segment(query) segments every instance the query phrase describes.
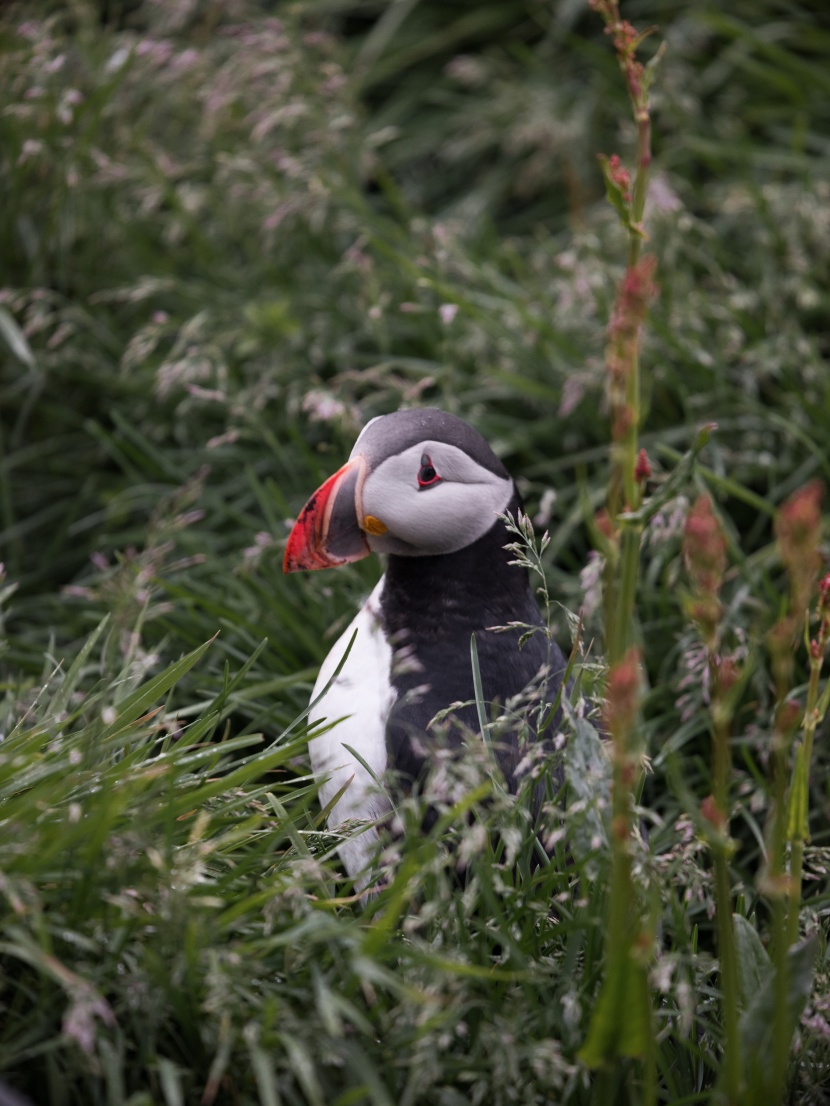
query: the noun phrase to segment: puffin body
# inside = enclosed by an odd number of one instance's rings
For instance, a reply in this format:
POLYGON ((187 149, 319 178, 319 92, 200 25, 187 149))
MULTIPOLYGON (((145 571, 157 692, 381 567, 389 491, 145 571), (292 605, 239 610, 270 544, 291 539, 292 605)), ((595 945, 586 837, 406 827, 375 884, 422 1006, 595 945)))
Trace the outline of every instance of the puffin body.
MULTIPOLYGON (((312 767, 320 782, 320 801, 325 806, 345 787, 327 818, 332 829, 354 818, 372 823, 363 833, 346 838, 339 849, 346 869, 362 889, 367 881, 365 871, 377 849, 376 823, 390 808, 377 782, 391 769, 398 784, 409 788, 423 778, 431 750, 439 742, 460 746, 479 731, 470 649, 471 636, 475 636, 484 698, 500 711, 540 673, 547 672, 548 690, 556 691, 565 669, 565 659, 546 633, 534 633, 519 647, 524 627, 543 624, 524 569, 510 563, 509 535, 499 515, 518 512, 522 503, 512 479, 484 439, 464 421, 435 409, 404 410, 374 419, 362 431, 347 463, 308 500, 288 539, 284 570, 332 567, 377 552, 388 555, 387 571, 323 663, 312 697, 317 699, 332 679, 356 630, 356 638, 342 669, 310 713, 310 722, 330 727, 309 742, 312 767), (457 703, 450 724, 432 725, 436 714, 457 703)), ((495 745, 499 766, 511 791, 516 789, 522 729, 531 740, 542 739, 521 718, 501 718, 495 745)))

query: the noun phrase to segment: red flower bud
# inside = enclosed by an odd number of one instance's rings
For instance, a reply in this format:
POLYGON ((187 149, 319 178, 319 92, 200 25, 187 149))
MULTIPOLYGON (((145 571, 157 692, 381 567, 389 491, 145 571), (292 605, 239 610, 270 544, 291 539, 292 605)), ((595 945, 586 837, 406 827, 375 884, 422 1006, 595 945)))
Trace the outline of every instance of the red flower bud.
POLYGON ((821 501, 823 488, 819 480, 815 480, 800 488, 781 506, 775 521, 775 530, 780 558, 790 577, 792 608, 793 612, 799 619, 808 605, 820 563, 819 547, 821 522, 821 501))
POLYGON ((656 256, 644 254, 636 264, 627 268, 619 289, 609 325, 609 337, 611 345, 615 350, 617 359, 627 366, 630 360, 628 347, 631 342, 635 341, 639 328, 644 321, 649 302, 655 298, 659 290, 653 279, 656 267, 656 256))
POLYGON ((830 614, 830 573, 828 573, 819 581, 819 599, 818 608, 819 616, 823 618, 830 614))
POLYGON ((727 563, 727 551, 726 542, 718 519, 714 512, 712 502, 708 495, 702 494, 694 503, 687 517, 684 530, 683 555, 687 570, 697 590, 705 595, 714 596, 720 590, 727 563))
POLYGON ((615 153, 608 158, 608 171, 611 179, 621 191, 626 202, 631 201, 630 185, 631 187, 630 175, 627 169, 622 165, 620 157, 615 153))
POLYGON ((649 478, 652 474, 651 466, 645 449, 641 448, 639 452, 635 468, 635 479, 640 482, 649 478))

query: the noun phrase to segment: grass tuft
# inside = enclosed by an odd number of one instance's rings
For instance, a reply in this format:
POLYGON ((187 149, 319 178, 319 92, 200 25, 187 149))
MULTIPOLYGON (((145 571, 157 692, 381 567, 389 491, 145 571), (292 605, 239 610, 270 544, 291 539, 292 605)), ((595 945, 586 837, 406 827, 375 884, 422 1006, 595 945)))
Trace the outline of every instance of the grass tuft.
MULTIPOLYGON (((600 18, 579 4, 308 1, 270 13, 259 3, 35 2, 5 4, 0 19, 2 212, 0 216, 0 1078, 37 1102, 121 1104, 589 1104, 825 1102, 830 1091, 826 616, 829 456, 827 33, 808 4, 756 0, 687 6, 624 0, 622 18, 656 30, 621 69, 600 18), (513 554, 532 570, 550 632, 571 655, 573 685, 553 765, 528 755, 525 788, 515 797, 496 785, 483 744, 459 764, 439 758, 427 795, 405 801, 384 844, 385 885, 366 903, 343 875, 308 772, 304 714, 320 662, 380 572, 369 560, 313 579, 281 574, 288 524, 373 415, 427 402, 474 422, 519 479, 529 514, 515 521, 513 554), (642 118, 629 122, 626 81, 655 59, 666 43, 650 92, 653 158, 647 165, 642 118), (598 733, 605 682, 604 726, 637 764, 624 780, 626 836, 615 836, 614 765, 598 733), (639 385, 607 394, 607 354, 624 359, 636 330, 639 385), (633 896, 618 933, 612 888, 623 851, 633 896), (627 316, 618 290, 633 261, 643 293, 627 316), (532 791, 547 778, 542 843, 532 829, 532 791), (421 833, 424 798, 440 813, 434 829, 421 833), (593 1034, 603 1062, 589 1068, 583 1047, 593 1034), (654 272, 630 255, 640 233, 654 272), (637 535, 623 556, 615 534, 637 535)), ((543 681, 511 708, 551 714, 543 681)))

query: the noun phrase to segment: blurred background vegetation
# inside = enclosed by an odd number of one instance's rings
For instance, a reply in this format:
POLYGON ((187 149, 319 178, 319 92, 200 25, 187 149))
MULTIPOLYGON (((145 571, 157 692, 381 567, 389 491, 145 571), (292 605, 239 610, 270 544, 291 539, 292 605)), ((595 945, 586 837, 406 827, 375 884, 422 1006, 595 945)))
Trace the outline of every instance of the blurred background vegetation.
MULTIPOLYGON (((597 977, 602 895, 585 901, 555 943, 543 896, 568 884, 497 896, 507 914, 494 926, 420 916, 407 946, 389 927, 369 948, 351 908, 315 910, 309 899, 336 895, 336 862, 317 869, 296 825, 313 834, 310 789, 286 782, 305 772, 300 729, 267 766, 244 743, 255 733, 275 741, 305 707, 316 667, 380 570, 375 562, 312 578, 282 577, 281 551, 289 522, 371 416, 414 403, 441 406, 475 423, 519 479, 532 517, 553 537, 544 559, 563 642, 590 583, 588 518, 605 495, 608 433, 604 402, 604 333, 625 258, 625 238, 604 198, 597 153, 631 155, 633 136, 616 62, 600 21, 581 0, 258 0, 28 0, 1 12, 0 396, 1 729, 30 738, 20 757, 44 770, 27 808, 6 823, 32 838, 0 863, 8 914, 1 1062, 38 1101, 492 1102, 590 1101, 590 1080, 575 1058, 597 977), (140 714, 165 695, 165 720, 202 720, 200 734, 241 741, 221 764, 249 790, 216 808, 215 868, 181 884, 195 928, 161 895, 171 869, 148 852, 158 832, 173 852, 203 839, 171 823, 150 780, 156 730, 140 714), (97 742, 125 701, 148 759, 139 773, 124 750, 114 760, 122 806, 98 808, 103 766, 78 783, 60 735, 97 742), (71 825, 85 802, 102 817, 86 853, 71 825), (142 921, 123 888, 155 879, 142 921), (291 813, 256 778, 278 768, 291 813), (193 668, 169 666, 220 632, 193 668), (148 918, 165 936, 149 965, 148 918), (91 1038, 66 1027, 80 1002, 91 1038), (494 956, 506 969, 489 983, 477 974, 494 956), (267 966, 255 988, 244 968, 253 956, 267 966), (110 619, 88 651, 82 645, 107 614, 110 619), (70 981, 45 956, 73 966, 70 981)), ((650 685, 644 713, 654 769, 643 792, 677 910, 666 926, 663 1101, 706 1101, 716 1076, 717 1028, 706 1022, 710 891, 680 826, 685 812, 667 777, 673 757, 699 798, 707 794, 706 690, 678 591, 683 507, 703 485, 715 495, 730 540, 732 640, 748 652, 784 595, 771 543, 774 508, 811 477, 830 485, 830 16, 815 2, 626 0, 623 15, 667 45, 653 96, 655 153, 646 223, 660 290, 644 341, 645 445, 659 482, 706 422, 718 425, 690 481, 648 530, 639 613, 650 685)), ((760 660, 751 680, 735 757, 741 848, 734 875, 746 916, 754 918, 756 870, 767 797, 763 774, 771 690, 760 660)), ((830 1091, 830 1023, 823 956, 802 1025, 792 1102, 822 1102, 830 1091)), ((814 766, 812 882, 805 925, 827 914, 827 740, 814 766)), ((186 794, 205 780, 175 749, 171 771, 186 794)), ((619 1093, 639 1102, 639 1083, 622 1075, 619 1093)), ((12 797, 21 762, 2 759, 12 797)), ((600 627, 586 607, 588 637, 600 627)))

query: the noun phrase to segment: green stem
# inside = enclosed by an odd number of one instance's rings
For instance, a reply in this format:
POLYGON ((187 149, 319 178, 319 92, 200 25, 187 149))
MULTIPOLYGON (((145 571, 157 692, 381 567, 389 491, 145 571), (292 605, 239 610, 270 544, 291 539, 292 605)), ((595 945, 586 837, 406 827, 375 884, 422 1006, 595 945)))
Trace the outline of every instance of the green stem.
MULTIPOLYGON (((606 506, 615 531, 609 536, 604 584, 606 645, 611 670, 622 663, 632 640, 643 525, 617 521, 620 513, 627 508, 637 510, 642 503, 642 486, 636 476, 639 428, 641 419, 639 348, 639 314, 634 322, 631 317, 614 320, 608 359, 612 423, 609 485, 606 506)), ((636 944, 641 935, 641 901, 633 880, 631 842, 633 799, 639 769, 635 759, 636 723, 633 719, 613 735, 612 823, 611 827, 612 869, 608 914, 609 951, 606 959, 637 956, 636 944)), ((637 67, 619 39, 614 39, 637 126, 637 166, 632 192, 633 226, 629 228, 626 281, 634 279, 642 248, 641 224, 645 207, 650 151, 650 128, 647 95, 640 91, 632 75, 637 67)), ((656 1104, 656 1062, 653 1038, 645 1055, 644 1092, 646 1106, 656 1104)), ((612 32, 621 26, 617 0, 597 5, 612 32)), ((622 285, 617 303, 619 311, 630 310, 630 286, 622 285)))
POLYGON ((799 922, 801 898, 801 887, 803 875, 803 863, 804 841, 800 834, 792 840, 790 862, 790 895, 787 914, 787 925, 786 942, 789 948, 798 941, 799 933, 799 922))
POLYGON ((603 574, 603 612, 609 663, 613 664, 620 660, 623 650, 620 649, 617 632, 619 582, 619 545, 614 542, 606 555, 606 562, 603 574))
POLYGON ((723 1023, 723 1060, 725 1092, 730 1106, 736 1106, 740 1099, 741 1076, 741 1053, 739 1035, 739 992, 736 950, 732 915, 731 886, 729 873, 728 844, 725 838, 713 844, 719 968, 722 997, 723 1023))
POLYGON ((639 567, 642 526, 626 524, 622 530, 618 582, 616 593, 616 603, 609 641, 609 660, 612 665, 620 660, 631 642, 639 567))
POLYGON ((643 1102, 644 1106, 657 1106, 657 1044, 656 1037, 653 1032, 649 1038, 648 1050, 644 1062, 645 1068, 643 1102))
POLYGON ((772 914, 772 955, 775 968, 774 988, 772 1077, 769 1102, 779 1102, 785 1077, 791 1037, 787 999, 789 973, 787 931, 787 900, 785 864, 787 807, 786 798, 787 737, 776 725, 772 740, 773 797, 772 827, 768 868, 768 883, 772 914))
POLYGON ((777 1103, 781 1100, 786 1073, 792 1035, 788 1007, 789 979, 789 968, 786 926, 786 900, 783 894, 779 894, 772 902, 772 926, 773 958, 775 966, 774 985, 773 1040, 772 1075, 768 1101, 777 1103))
MULTIPOLYGON (((612 472, 608 507, 613 518, 625 504, 630 510, 638 510, 642 502, 642 487, 636 478, 639 427, 641 420, 641 388, 638 335, 631 351, 625 377, 625 400, 628 416, 623 437, 612 445, 612 472), (619 502, 622 493, 624 504, 619 502)), ((651 129, 647 103, 638 102, 631 98, 637 125, 637 141, 636 170, 632 193, 632 214, 635 228, 629 231, 627 264, 629 270, 634 269, 640 260, 643 238, 640 228, 644 214, 651 154, 651 129)), ((622 655, 629 641, 639 563, 641 528, 629 528, 623 532, 621 556, 621 583, 617 608, 618 624, 616 628, 617 656, 611 655, 612 663, 622 655)))
POLYGON ((731 775, 730 725, 731 721, 729 706, 724 699, 719 677, 716 640, 708 642, 710 685, 713 690, 711 707, 713 746, 713 799, 717 823, 711 845, 713 854, 719 969, 722 998, 724 1087, 730 1106, 739 1102, 743 1077, 739 1033, 739 987, 729 864, 731 848, 729 832, 729 787, 731 775))
MULTIPOLYGON (((648 175, 651 159, 651 129, 649 112, 647 106, 635 104, 635 120, 637 124, 637 166, 632 195, 632 216, 636 227, 640 228, 644 215, 648 175)), ((643 238, 641 233, 632 232, 629 238, 628 263, 632 268, 639 259, 643 238)))
POLYGON ((788 831, 791 849, 790 866, 789 899, 787 918, 787 944, 792 945, 798 940, 802 882, 804 844, 808 837, 807 810, 809 798, 809 777, 814 737, 821 713, 818 706, 819 696, 819 684, 823 653, 826 643, 822 638, 818 657, 811 657, 807 699, 804 715, 802 748, 794 760, 790 797, 790 808, 795 803, 804 808, 790 812, 788 831))
POLYGON ((638 432, 641 419, 639 349, 635 348, 632 354, 626 380, 626 406, 630 419, 620 446, 620 463, 625 502, 630 510, 636 510, 640 507, 642 499, 641 486, 635 475, 638 447, 638 432))

